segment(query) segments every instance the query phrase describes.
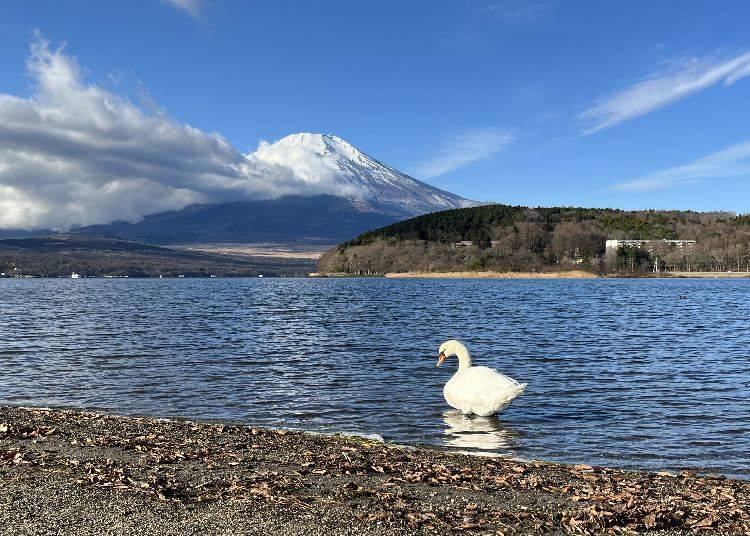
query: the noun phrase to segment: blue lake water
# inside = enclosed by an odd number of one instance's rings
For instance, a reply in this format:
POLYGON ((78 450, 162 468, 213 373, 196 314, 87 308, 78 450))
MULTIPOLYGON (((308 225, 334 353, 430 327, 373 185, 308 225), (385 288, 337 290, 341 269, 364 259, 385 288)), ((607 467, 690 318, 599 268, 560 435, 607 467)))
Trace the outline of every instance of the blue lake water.
POLYGON ((750 280, 477 280, 302 279, 0 280, 0 403, 96 409, 119 413, 231 420, 255 425, 378 434, 398 443, 423 443, 464 450, 483 450, 516 457, 653 469, 693 468, 748 478, 750 469, 750 280), (529 385, 526 392, 496 419, 464 418, 447 407, 441 389, 456 367, 456 360, 436 369, 437 346, 448 337, 466 342, 477 364, 488 365, 529 385))

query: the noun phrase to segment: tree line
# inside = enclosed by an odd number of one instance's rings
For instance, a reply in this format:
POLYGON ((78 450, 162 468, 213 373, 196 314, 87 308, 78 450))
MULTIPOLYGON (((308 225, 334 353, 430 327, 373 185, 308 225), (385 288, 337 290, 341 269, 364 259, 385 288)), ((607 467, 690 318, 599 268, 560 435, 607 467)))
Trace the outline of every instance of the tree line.
POLYGON ((513 271, 545 271, 578 268, 598 272, 647 272, 655 269, 681 271, 744 271, 750 269, 750 216, 724 212, 660 211, 630 211, 563 207, 537 208, 503 205, 489 205, 425 215, 368 232, 327 252, 318 264, 318 271, 357 273, 382 273, 396 271, 451 271, 474 270, 513 271), (623 248, 612 256, 605 256, 606 239, 627 239, 648 240, 677 239, 696 240, 696 247, 683 249, 655 246, 652 251, 623 248))

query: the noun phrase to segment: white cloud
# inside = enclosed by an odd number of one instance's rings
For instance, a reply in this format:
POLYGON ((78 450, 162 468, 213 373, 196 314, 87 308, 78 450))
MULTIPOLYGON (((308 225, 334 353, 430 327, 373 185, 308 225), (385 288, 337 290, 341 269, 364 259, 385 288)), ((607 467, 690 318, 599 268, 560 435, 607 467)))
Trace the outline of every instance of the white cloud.
POLYGON ((635 179, 615 185, 615 189, 630 191, 646 191, 690 184, 703 180, 710 179, 740 177, 750 177, 750 140, 733 145, 684 165, 666 169, 635 179))
POLYGON ((554 5, 551 1, 527 0, 503 0, 489 3, 484 5, 477 9, 477 13, 508 25, 526 25, 535 23, 548 17, 554 11, 554 5))
POLYGON ((158 109, 146 111, 125 98, 85 81, 78 63, 61 49, 51 49, 47 41, 37 34, 27 66, 36 91, 27 98, 0 93, 0 228, 38 229, 47 228, 62 230, 78 225, 105 223, 115 220, 137 221, 147 214, 182 208, 193 203, 219 202, 243 199, 271 198, 287 194, 339 193, 339 185, 334 178, 311 184, 288 167, 241 154, 218 134, 205 132, 177 121, 158 109))
POLYGON ((418 177, 427 179, 445 174, 478 161, 492 157, 503 150, 513 141, 514 137, 511 131, 494 128, 470 129, 451 138, 434 157, 417 165, 415 173, 418 177))
POLYGON ((584 134, 588 135, 649 113, 722 82, 727 87, 750 74, 750 51, 727 60, 711 56, 700 58, 695 57, 671 61, 668 65, 630 86, 599 99, 589 108, 578 114, 577 118, 585 125, 584 134))
POLYGON ((184 12, 193 18, 198 20, 202 19, 207 3, 205 0, 160 0, 164 3, 172 6, 184 12))

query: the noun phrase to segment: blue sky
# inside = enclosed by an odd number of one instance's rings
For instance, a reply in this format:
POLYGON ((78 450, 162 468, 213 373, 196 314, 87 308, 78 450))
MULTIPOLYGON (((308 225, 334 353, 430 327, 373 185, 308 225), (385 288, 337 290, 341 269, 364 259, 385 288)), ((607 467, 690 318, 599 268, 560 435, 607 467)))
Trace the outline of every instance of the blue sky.
POLYGON ((87 83, 127 97, 139 107, 223 137, 241 152, 252 152, 261 140, 273 140, 299 131, 335 133, 376 158, 428 182, 470 198, 517 204, 750 211, 750 107, 750 39, 747 28, 750 5, 743 1, 704 2, 670 1, 591 2, 558 0, 414 1, 410 2, 167 0, 47 2, 0 0, 0 94, 27 97, 36 92, 27 67, 30 45, 41 36, 76 60, 87 83))

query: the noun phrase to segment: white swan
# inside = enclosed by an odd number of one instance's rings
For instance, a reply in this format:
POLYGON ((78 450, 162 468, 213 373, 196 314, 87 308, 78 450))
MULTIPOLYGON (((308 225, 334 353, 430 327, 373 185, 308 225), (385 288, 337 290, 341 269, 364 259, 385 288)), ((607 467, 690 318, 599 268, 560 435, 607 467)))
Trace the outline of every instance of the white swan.
POLYGON ((466 347, 457 340, 449 340, 440 345, 437 366, 441 365, 447 357, 457 356, 459 361, 459 369, 446 384, 444 388, 444 396, 449 405, 468 415, 473 414, 486 417, 497 413, 505 408, 517 397, 523 392, 527 384, 522 384, 513 379, 487 367, 471 365, 471 357, 466 347))

